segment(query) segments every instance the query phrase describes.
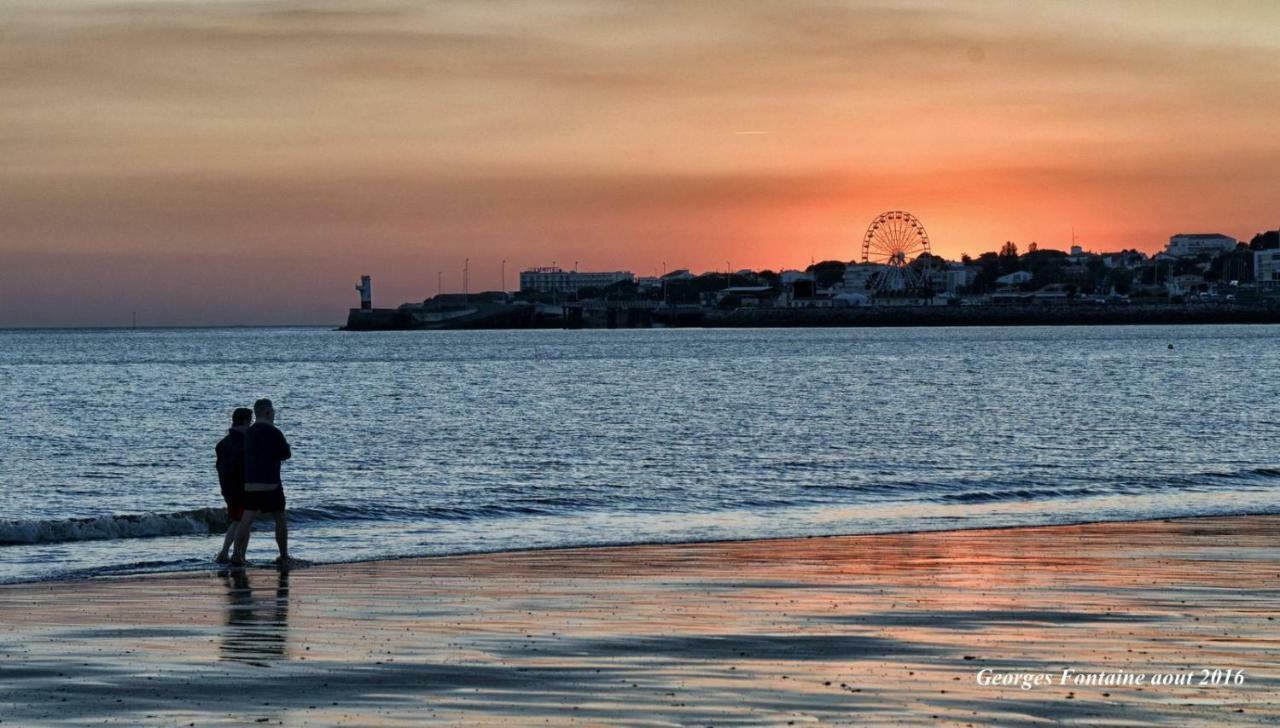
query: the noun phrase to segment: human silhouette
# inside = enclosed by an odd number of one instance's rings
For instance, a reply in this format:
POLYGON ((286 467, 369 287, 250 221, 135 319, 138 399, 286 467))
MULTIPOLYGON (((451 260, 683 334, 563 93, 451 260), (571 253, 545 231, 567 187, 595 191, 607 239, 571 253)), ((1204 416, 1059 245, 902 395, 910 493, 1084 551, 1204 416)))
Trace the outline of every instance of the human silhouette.
POLYGON ((238 530, 232 564, 244 565, 253 522, 259 513, 272 513, 275 523, 275 537, 279 552, 276 563, 286 566, 292 562, 289 555, 285 497, 281 477, 281 463, 291 457, 290 445, 282 433, 274 426, 275 410, 270 399, 262 398, 253 403, 256 422, 245 432, 245 512, 238 530))
POLYGON ((228 526, 221 549, 214 559, 219 563, 227 563, 229 559, 229 552, 237 537, 240 523, 245 511, 244 498, 244 442, 245 432, 249 429, 253 414, 249 408, 239 407, 232 412, 232 424, 226 435, 215 446, 216 466, 221 493, 227 508, 228 526))

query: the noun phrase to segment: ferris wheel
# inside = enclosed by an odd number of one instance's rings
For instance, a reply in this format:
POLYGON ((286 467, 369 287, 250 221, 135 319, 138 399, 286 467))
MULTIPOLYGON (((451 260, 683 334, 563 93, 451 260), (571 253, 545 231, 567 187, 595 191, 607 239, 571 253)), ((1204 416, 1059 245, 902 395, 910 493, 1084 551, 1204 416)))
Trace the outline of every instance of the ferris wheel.
POLYGON ((862 263, 877 265, 881 268, 872 285, 875 291, 904 292, 926 288, 928 284, 927 273, 918 265, 912 266, 913 262, 924 256, 926 265, 932 260, 929 238, 922 223, 911 213, 903 211, 889 211, 881 214, 872 221, 864 237, 862 251, 862 263))

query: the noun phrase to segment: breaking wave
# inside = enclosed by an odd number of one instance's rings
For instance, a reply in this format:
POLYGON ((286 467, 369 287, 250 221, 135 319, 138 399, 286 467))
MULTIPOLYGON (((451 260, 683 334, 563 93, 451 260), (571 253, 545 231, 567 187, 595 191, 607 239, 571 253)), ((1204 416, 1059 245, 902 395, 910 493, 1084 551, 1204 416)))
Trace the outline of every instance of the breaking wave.
MULTIPOLYGON (((0 520, 0 546, 150 538, 224 533, 229 524, 225 508, 208 507, 165 513, 115 514, 92 517, 42 520, 0 520)), ((289 510, 290 522, 306 523, 311 522, 402 520, 460 520, 517 515, 545 515, 554 511, 548 508, 528 505, 488 506, 466 508, 434 507, 405 509, 383 507, 376 510, 357 506, 336 504, 328 508, 298 508, 289 510)))
POLYGON ((40 520, 0 520, 0 545, 37 544, 201 534, 225 531, 228 521, 225 508, 201 508, 170 513, 126 514, 79 518, 40 520))

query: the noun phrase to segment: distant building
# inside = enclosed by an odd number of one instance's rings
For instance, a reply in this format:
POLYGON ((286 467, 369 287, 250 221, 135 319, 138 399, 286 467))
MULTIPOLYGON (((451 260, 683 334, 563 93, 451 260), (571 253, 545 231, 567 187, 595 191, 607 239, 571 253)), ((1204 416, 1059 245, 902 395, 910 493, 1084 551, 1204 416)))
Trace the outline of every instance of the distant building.
POLYGON ((979 270, 973 266, 967 266, 957 263, 952 263, 942 270, 941 287, 934 285, 935 290, 951 295, 955 295, 968 288, 975 282, 979 270))
POLYGON ((585 288, 602 288, 618 283, 634 281, 634 274, 626 271, 602 272, 589 272, 567 271, 557 267, 542 267, 523 271, 520 275, 520 292, 557 293, 576 293, 585 288))
POLYGON ((735 301, 739 307, 758 307, 771 304, 776 296, 772 288, 766 285, 757 286, 736 286, 724 288, 714 294, 714 298, 717 303, 721 303, 728 299, 735 301))
POLYGON ((1031 299, 1038 303, 1060 303, 1065 302, 1069 299, 1069 295, 1066 289, 1060 284, 1048 284, 1034 293, 1031 299))
POLYGON ((665 274, 661 278, 661 280, 669 282, 674 281, 684 281, 693 280, 695 277, 688 269, 678 269, 665 274))
POLYGON ((1254 251, 1254 279, 1259 288, 1270 289, 1280 289, 1280 249, 1254 251))
POLYGON ((1181 233, 1171 236, 1165 252, 1172 256, 1179 257, 1191 257, 1203 254, 1216 254, 1233 250, 1240 242, 1229 236, 1217 233, 1207 233, 1185 234, 1181 233))
POLYGON ((1171 295, 1179 295, 1198 291, 1206 286, 1205 280, 1202 275, 1188 273, 1172 276, 1169 282, 1169 291, 1171 295))
POLYGON ((1101 257, 1105 266, 1109 268, 1134 268, 1140 266, 1146 262, 1147 258, 1146 254, 1136 250, 1126 250, 1118 252, 1108 252, 1099 254, 1101 257))
POLYGON ((782 295, 779 300, 784 307, 791 308, 832 308, 835 302, 833 297, 828 293, 815 291, 810 283, 803 281, 798 282, 802 285, 794 287, 782 295))
POLYGON ((996 279, 997 284, 1003 286, 1014 286, 1023 284, 1032 280, 1032 273, 1025 271, 1017 271, 1001 276, 996 279))
POLYGON ((859 263, 847 265, 843 275, 842 284, 843 290, 851 292, 863 292, 868 288, 875 275, 882 270, 882 266, 875 264, 868 264, 859 263))
POLYGON ((792 285, 799 281, 813 281, 814 277, 812 273, 796 270, 783 270, 780 275, 780 281, 782 285, 787 286, 792 285))
POLYGON ((847 290, 837 294, 832 297, 833 307, 857 307, 870 305, 870 298, 866 293, 847 290))
POLYGON ((754 285, 752 286, 733 286, 724 288, 717 292, 717 296, 738 295, 758 295, 770 293, 773 289, 769 286, 765 285, 754 285))
POLYGON ((1073 245, 1070 249, 1070 253, 1066 256, 1066 260, 1072 264, 1078 265, 1087 263, 1091 259, 1095 257, 1095 254, 1084 251, 1083 247, 1079 245, 1073 245))

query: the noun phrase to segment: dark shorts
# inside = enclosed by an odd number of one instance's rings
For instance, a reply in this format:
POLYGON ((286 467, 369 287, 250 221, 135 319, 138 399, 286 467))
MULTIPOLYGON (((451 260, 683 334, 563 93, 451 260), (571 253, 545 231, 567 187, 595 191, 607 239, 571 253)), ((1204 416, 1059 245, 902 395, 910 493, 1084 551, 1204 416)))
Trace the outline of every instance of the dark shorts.
POLYGON ((234 522, 239 521, 243 516, 245 508, 243 498, 234 499, 226 499, 227 512, 229 521, 234 522))
POLYGON ((284 492, 282 487, 278 487, 273 490, 267 491, 245 491, 244 509, 254 511, 271 513, 284 511, 286 507, 284 492))

